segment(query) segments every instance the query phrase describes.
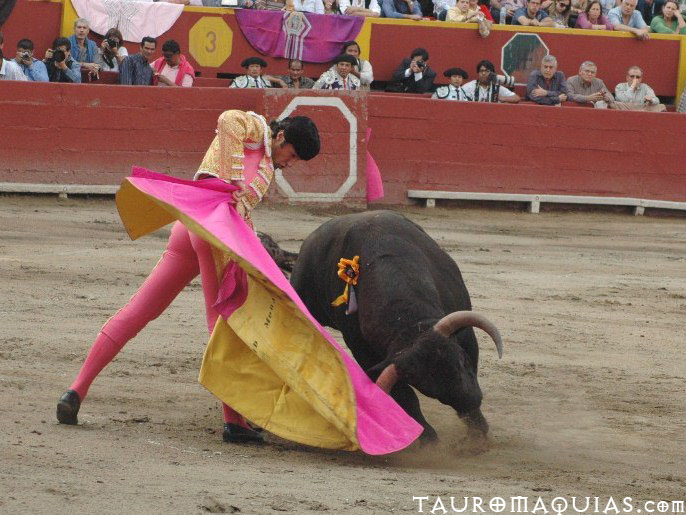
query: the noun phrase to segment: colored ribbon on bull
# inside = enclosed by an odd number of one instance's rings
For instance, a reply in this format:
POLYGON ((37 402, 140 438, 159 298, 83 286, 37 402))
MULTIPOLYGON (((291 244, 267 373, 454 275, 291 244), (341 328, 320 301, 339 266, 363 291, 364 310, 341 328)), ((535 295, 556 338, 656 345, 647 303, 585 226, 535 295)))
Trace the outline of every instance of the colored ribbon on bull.
POLYGON ((331 303, 332 306, 337 307, 344 304, 348 304, 347 314, 353 313, 357 311, 356 301, 353 287, 357 284, 359 276, 359 256, 355 256, 352 260, 344 258, 339 259, 337 276, 346 283, 343 293, 331 303))

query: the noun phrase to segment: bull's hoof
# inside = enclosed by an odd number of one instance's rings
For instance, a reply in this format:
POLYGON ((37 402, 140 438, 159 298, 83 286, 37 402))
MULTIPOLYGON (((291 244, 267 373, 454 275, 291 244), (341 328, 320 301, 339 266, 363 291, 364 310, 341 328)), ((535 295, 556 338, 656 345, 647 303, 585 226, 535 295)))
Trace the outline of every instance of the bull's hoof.
POLYGON ((60 424, 77 425, 78 423, 78 418, 77 417, 81 402, 78 394, 76 391, 69 389, 61 396, 57 404, 56 415, 60 424))
POLYGON ((432 426, 425 426, 424 429, 419 438, 420 443, 423 445, 428 445, 437 443, 439 439, 436 432, 432 426))
POLYGON ((475 409, 461 416, 466 424, 468 431, 468 435, 475 438, 480 437, 485 437, 489 430, 489 425, 485 418, 479 409, 475 409))
POLYGON ((224 423, 223 440, 224 442, 235 443, 251 443, 260 444, 264 443, 264 438, 261 432, 232 423, 224 423))

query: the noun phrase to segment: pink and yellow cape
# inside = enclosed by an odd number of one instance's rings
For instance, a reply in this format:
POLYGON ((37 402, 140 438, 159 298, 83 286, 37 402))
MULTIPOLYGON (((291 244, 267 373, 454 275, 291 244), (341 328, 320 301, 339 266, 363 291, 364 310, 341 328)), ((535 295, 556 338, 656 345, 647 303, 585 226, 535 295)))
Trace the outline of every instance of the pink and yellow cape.
POLYGON ((256 424, 281 437, 304 444, 333 449, 360 450, 373 455, 390 453, 405 448, 419 436, 423 428, 410 417, 386 394, 371 381, 357 364, 312 316, 251 229, 247 226, 233 207, 232 193, 235 187, 217 179, 186 181, 134 167, 132 176, 125 179, 116 197, 117 208, 128 233, 133 240, 177 220, 217 249, 229 255, 245 273, 247 278, 247 294, 240 295, 240 302, 222 313, 218 318, 204 355, 199 380, 208 390, 256 424))

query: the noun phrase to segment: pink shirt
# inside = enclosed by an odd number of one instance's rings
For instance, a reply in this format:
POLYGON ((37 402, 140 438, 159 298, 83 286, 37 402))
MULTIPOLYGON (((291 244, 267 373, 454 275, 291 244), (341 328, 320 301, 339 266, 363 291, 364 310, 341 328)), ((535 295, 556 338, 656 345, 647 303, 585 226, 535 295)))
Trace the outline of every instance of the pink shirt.
MULTIPOLYGON (((160 73, 160 74, 168 79, 173 83, 175 83, 179 68, 178 66, 172 67, 165 63, 165 64, 160 73)), ((181 86, 184 87, 192 87, 193 83, 193 79, 189 74, 185 74, 183 78, 181 86)), ((158 86, 166 86, 162 81, 158 82, 158 86)))

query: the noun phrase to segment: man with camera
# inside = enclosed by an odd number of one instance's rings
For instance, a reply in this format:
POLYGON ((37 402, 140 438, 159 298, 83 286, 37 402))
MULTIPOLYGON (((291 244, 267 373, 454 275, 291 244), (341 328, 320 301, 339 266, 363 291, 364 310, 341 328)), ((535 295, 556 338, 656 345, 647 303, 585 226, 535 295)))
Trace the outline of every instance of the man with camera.
POLYGON ((21 39, 17 44, 17 52, 15 61, 19 66, 26 77, 29 81, 44 82, 48 82, 49 80, 48 73, 44 63, 41 61, 33 57, 34 43, 28 39, 21 39))
POLYGON ((387 91, 410 93, 431 93, 433 90, 433 84, 436 74, 428 65, 429 53, 423 48, 416 48, 412 52, 409 58, 404 58, 402 62, 393 75, 393 82, 389 84, 387 91))
POLYGON ((568 92, 565 77, 563 73, 557 70, 558 63, 556 58, 550 54, 543 57, 540 70, 535 70, 530 74, 527 85, 527 97, 534 102, 543 105, 556 105, 560 104, 568 99, 568 92))
POLYGON ((509 89, 514 87, 514 77, 506 75, 496 75, 494 64, 488 60, 482 60, 477 65, 476 70, 478 75, 478 79, 469 82, 463 86, 464 93, 472 100, 479 102, 491 102, 516 103, 520 102, 521 98, 509 89))
POLYGON ((11 60, 5 60, 2 51, 4 44, 3 34, 0 31, 0 80, 6 80, 27 81, 26 77, 17 63, 11 60))
POLYGON ((71 44, 68 38, 56 38, 53 43, 52 48, 47 50, 44 62, 50 82, 77 83, 81 83, 81 65, 71 58, 71 44))

